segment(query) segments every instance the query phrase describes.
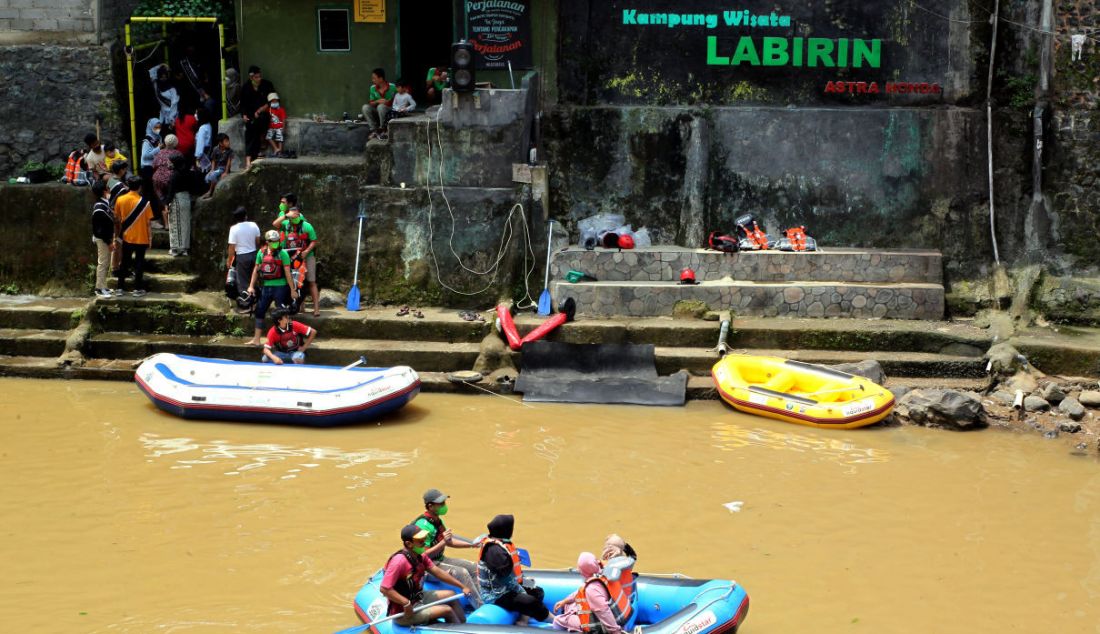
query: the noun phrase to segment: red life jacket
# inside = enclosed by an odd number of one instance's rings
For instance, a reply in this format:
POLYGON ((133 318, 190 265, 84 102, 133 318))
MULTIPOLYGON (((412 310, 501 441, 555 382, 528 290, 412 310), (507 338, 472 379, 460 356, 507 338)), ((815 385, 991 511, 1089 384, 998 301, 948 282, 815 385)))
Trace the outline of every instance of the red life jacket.
POLYGON ((306 220, 304 220, 296 225, 288 221, 284 221, 281 236, 283 244, 283 248, 289 251, 297 251, 306 248, 309 244, 310 240, 308 235, 304 229, 306 220))
POLYGON ((585 581, 574 597, 579 610, 578 614, 582 633, 599 632, 603 629, 599 620, 593 613, 586 596, 586 589, 589 584, 595 582, 601 583, 607 589, 610 599, 608 604, 617 623, 621 626, 625 625, 632 616, 633 608, 628 594, 624 589, 621 581, 611 581, 599 574, 585 581))
POLYGON ((806 241, 807 237, 804 226, 800 226, 787 229, 785 233, 793 251, 804 251, 807 249, 807 245, 806 241))
POLYGON ((265 246, 263 257, 259 266, 259 276, 264 280, 275 280, 284 276, 282 260, 278 257, 279 249, 273 250, 265 246))
POLYGON ((284 331, 276 325, 275 327, 277 338, 274 346, 276 350, 286 353, 296 352, 303 342, 302 336, 293 330, 293 320, 289 327, 284 331))

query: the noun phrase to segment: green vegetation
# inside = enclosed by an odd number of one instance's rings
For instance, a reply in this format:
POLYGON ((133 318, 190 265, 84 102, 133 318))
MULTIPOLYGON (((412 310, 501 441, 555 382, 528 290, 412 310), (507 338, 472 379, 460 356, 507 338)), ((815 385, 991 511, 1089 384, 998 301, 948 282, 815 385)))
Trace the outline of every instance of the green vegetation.
POLYGON ((155 17, 202 16, 217 17, 223 21, 232 20, 234 16, 232 0, 142 0, 132 15, 155 17))
POLYGON ((1035 87, 1038 81, 1036 76, 1028 74, 1029 75, 1013 76, 1005 78, 1005 92, 1008 97, 1009 104, 1012 108, 1024 110, 1030 109, 1033 104, 1035 99, 1034 94, 1035 87))
POLYGON ((55 181, 60 180, 64 173, 64 166, 57 164, 49 164, 33 161, 29 161, 23 165, 22 170, 24 174, 40 170, 44 170, 49 174, 50 180, 55 181))
POLYGON ((0 293, 7 295, 16 295, 20 293, 20 288, 16 282, 10 282, 1 286, 0 287, 0 293))

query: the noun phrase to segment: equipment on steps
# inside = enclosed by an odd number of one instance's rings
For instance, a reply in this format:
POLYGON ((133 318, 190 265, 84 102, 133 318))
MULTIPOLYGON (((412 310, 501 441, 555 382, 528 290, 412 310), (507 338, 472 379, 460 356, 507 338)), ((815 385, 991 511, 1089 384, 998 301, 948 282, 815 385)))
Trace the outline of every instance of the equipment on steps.
POLYGON ((715 348, 711 350, 716 353, 721 357, 725 355, 731 351, 727 341, 731 325, 729 320, 723 320, 721 324, 718 342, 715 348))
POLYGON ((718 251, 728 253, 736 253, 740 251, 740 239, 726 235, 720 235, 719 232, 710 232, 708 239, 708 248, 718 251))
POLYGON ((539 340, 563 324, 573 320, 575 316, 576 306, 575 300, 567 297, 559 306, 559 312, 549 318, 525 336, 521 338, 515 325, 512 312, 514 307, 504 304, 499 304, 496 309, 498 316, 496 323, 497 329, 503 334, 511 349, 515 351, 521 350, 525 344, 539 340))
POLYGON ((804 225, 787 229, 784 232, 784 237, 778 241, 776 248, 781 251, 791 251, 796 252, 817 251, 816 241, 811 237, 806 234, 804 225))
POLYGON ((361 241, 363 222, 366 216, 364 207, 360 207, 358 218, 358 232, 353 282, 352 286, 348 293, 346 307, 348 311, 356 311, 360 310, 360 291, 358 287, 358 271, 361 247, 361 241))
POLYGON ((681 270, 680 275, 679 284, 684 285, 696 285, 697 283, 694 271, 690 268, 685 268, 681 270))
POLYGON ((745 235, 740 242, 740 250, 767 250, 769 246, 767 235, 753 214, 747 214, 739 217, 735 221, 735 225, 740 232, 745 235))
POLYGON ((553 219, 548 221, 549 227, 547 247, 547 253, 545 275, 544 288, 539 298, 538 305, 538 315, 547 316, 551 313, 551 304, 552 300, 549 287, 550 264, 552 251, 553 219))
POLYGON ((598 281, 596 277, 587 274, 581 271, 571 270, 566 273, 565 278, 568 282, 576 284, 582 282, 593 282, 598 281))
POLYGON ((853 429, 876 423, 890 414, 895 404, 893 393, 869 379, 818 365, 776 357, 728 354, 712 367, 712 376, 722 399, 738 410, 779 420, 821 428, 853 429))

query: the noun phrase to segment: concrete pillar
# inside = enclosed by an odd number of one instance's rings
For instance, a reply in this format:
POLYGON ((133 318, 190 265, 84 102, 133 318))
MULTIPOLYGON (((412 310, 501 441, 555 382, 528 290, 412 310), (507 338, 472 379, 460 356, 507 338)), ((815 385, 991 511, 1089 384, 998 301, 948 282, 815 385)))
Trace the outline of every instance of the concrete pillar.
POLYGON ((689 247, 701 247, 705 238, 706 200, 709 157, 709 149, 708 138, 710 134, 710 124, 705 118, 693 117, 689 123, 681 123, 681 136, 685 150, 686 160, 682 192, 682 202, 677 243, 689 247))

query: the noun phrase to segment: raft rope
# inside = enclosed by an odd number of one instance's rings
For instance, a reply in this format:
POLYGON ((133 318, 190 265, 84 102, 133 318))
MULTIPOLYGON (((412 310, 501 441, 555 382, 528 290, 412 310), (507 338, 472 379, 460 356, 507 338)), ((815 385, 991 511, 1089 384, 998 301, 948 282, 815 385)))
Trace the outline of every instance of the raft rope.
MULTIPOLYGON (((453 209, 445 193, 443 173, 444 169, 444 157, 439 118, 444 107, 442 103, 436 113, 435 121, 437 136, 436 140, 439 150, 439 191, 443 198, 450 218, 451 226, 448 238, 448 247, 451 253, 462 269, 476 276, 488 276, 494 274, 505 257, 513 237, 512 219, 517 210, 523 223, 527 247, 524 251, 524 285, 526 304, 521 301, 515 303, 520 309, 534 307, 536 303, 530 291, 529 278, 534 270, 536 260, 533 249, 531 235, 524 208, 521 203, 516 203, 509 211, 497 254, 489 267, 483 271, 476 270, 465 265, 453 245, 456 223, 453 209)), ((428 168, 424 178, 429 202, 428 225, 428 244, 431 257, 436 270, 437 281, 444 288, 454 293, 465 296, 475 296, 480 295, 494 286, 494 281, 490 281, 482 288, 473 292, 461 291, 449 285, 442 280, 439 263, 434 248, 434 229, 432 221, 434 213, 434 206, 431 189, 432 148, 431 129, 431 119, 426 129, 426 136, 428 155, 428 168)))

